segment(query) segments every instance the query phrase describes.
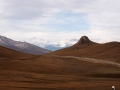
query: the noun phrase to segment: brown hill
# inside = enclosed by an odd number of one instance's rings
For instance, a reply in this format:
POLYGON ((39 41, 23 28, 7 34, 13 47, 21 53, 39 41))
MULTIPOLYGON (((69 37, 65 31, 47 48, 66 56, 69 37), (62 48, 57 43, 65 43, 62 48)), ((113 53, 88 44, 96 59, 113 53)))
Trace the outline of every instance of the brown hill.
POLYGON ((115 85, 116 89, 119 90, 120 89, 119 84, 120 86, 120 68, 113 66, 106 65, 102 64, 98 64, 80 61, 80 60, 69 58, 63 58, 51 56, 42 56, 40 57, 26 60, 10 59, 7 62, 6 60, 0 61, 0 90, 107 90, 111 89, 111 85, 115 85))
POLYGON ((112 42, 101 44, 93 42, 90 40, 89 39, 87 36, 82 36, 78 42, 72 46, 70 47, 55 51, 49 54, 58 55, 67 56, 71 56, 86 57, 90 58, 105 59, 112 60, 120 62, 120 42, 112 42))
MULTIPOLYGON (((53 53, 40 56, 37 56, 18 52, 7 48, 1 47, 0 48, 1 52, 0 53, 0 90, 110 90, 113 85, 115 86, 117 90, 119 90, 120 88, 120 67, 116 67, 115 65, 89 62, 81 60, 85 58, 83 58, 80 60, 76 58, 64 57, 62 57, 59 55, 64 55, 66 56, 71 55, 80 57, 79 53, 81 52, 81 56, 85 49, 85 51, 94 50, 92 49, 99 46, 102 44, 98 44, 91 41, 82 37, 84 40, 82 39, 77 43, 71 47, 53 52, 53 53), (60 57, 55 56, 56 54, 60 56, 60 57)), ((115 45, 113 42, 113 45, 110 42, 110 47, 114 45, 115 45)), ((107 45, 102 48, 105 48, 109 46, 109 42, 108 45, 107 45)), ((90 54, 93 55, 94 57, 94 54, 90 54)))
POLYGON ((28 59, 36 57, 37 55, 28 54, 16 51, 5 47, 0 46, 0 59, 5 59, 3 60, 12 59, 28 59))

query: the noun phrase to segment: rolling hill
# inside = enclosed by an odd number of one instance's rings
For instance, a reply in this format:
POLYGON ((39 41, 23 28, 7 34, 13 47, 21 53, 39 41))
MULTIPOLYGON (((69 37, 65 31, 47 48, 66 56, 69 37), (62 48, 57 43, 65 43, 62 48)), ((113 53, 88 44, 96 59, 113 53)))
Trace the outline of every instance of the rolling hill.
POLYGON ((93 58, 102 59, 113 60, 117 62, 120 62, 120 42, 110 42, 102 44, 91 41, 87 36, 82 36, 78 42, 72 46, 67 48, 55 51, 49 54, 52 54, 66 56, 71 56, 84 57, 93 58))
POLYGON ((18 59, 24 59, 22 60, 27 59, 28 59, 36 57, 37 55, 28 54, 16 51, 17 50, 13 50, 5 47, 0 46, 0 58, 1 60, 5 60, 18 59))
MULTIPOLYGON (((120 88, 120 63, 118 62, 116 67, 116 63, 111 64, 107 60, 106 63, 102 62, 102 64, 99 59, 93 59, 91 58, 101 58, 98 53, 99 49, 102 51, 106 51, 103 49, 110 47, 110 50, 115 47, 111 47, 118 44, 111 43, 103 44, 102 45, 91 41, 88 37, 84 36, 75 44, 72 46, 68 48, 63 49, 43 55, 35 55, 27 54, 13 50, 4 47, 0 47, 0 90, 110 90, 112 86, 115 86, 117 90, 119 90, 120 88), (84 52, 87 52, 85 56, 81 56, 82 54, 84 55, 84 52), (85 59, 89 56, 91 59, 85 59), (96 61, 98 61, 101 63, 96 63, 96 61), (93 56, 95 52, 96 56, 93 56), (92 54, 89 52, 93 52, 92 54), (93 60, 93 62, 89 62, 92 61, 93 60), (73 57, 78 57, 76 58, 73 57)), ((108 58, 106 55, 104 58, 108 58)), ((105 54, 108 55, 108 54, 109 53, 105 54)), ((109 49, 105 49, 108 50, 109 50, 109 49)))

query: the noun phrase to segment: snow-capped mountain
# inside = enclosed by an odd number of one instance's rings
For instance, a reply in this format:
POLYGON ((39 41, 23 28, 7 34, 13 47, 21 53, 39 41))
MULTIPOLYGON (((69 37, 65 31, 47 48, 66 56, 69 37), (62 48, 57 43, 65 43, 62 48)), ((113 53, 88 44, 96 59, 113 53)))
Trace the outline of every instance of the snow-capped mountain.
POLYGON ((2 46, 15 50, 26 53, 33 54, 43 54, 51 52, 50 51, 50 50, 45 49, 32 44, 26 42, 16 41, 13 40, 3 36, 0 36, 0 46, 2 46))

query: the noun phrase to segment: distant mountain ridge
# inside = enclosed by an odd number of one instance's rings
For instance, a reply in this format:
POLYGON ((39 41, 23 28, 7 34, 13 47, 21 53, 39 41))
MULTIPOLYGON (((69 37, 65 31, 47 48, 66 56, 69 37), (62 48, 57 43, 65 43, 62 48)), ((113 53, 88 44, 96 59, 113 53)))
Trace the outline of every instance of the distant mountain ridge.
POLYGON ((16 41, 13 40, 6 37, 0 35, 0 46, 2 46, 15 50, 26 53, 33 54, 43 54, 51 52, 51 51, 37 46, 26 42, 16 41))

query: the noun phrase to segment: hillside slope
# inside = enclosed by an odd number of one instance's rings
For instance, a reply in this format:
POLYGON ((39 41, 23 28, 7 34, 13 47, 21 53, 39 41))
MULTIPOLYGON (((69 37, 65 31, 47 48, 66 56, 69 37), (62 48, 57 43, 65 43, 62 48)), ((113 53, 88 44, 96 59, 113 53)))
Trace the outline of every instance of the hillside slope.
POLYGON ((119 90, 120 88, 120 68, 111 65, 103 64, 99 64, 87 62, 79 60, 72 58, 67 58, 48 56, 40 56, 40 57, 32 59, 22 60, 17 60, 9 59, 9 61, 3 60, 1 61, 0 59, 0 90, 107 90, 111 89, 111 85, 115 85, 117 90, 119 90))
POLYGON ((28 54, 20 52, 7 48, 0 46, 0 58, 1 60, 5 60, 18 59, 28 59, 37 57, 37 55, 28 54))
POLYGON ((67 56, 71 56, 86 57, 92 58, 105 59, 112 60, 120 62, 120 42, 112 42, 101 44, 100 44, 93 42, 90 40, 89 39, 87 36, 82 36, 84 37, 81 37, 79 41, 77 43, 70 47, 55 51, 49 54, 54 55, 58 55, 67 56))
MULTIPOLYGON (((99 59, 93 59, 95 60, 89 59, 90 60, 84 58, 85 56, 80 57, 79 53, 81 51, 81 55, 83 52, 80 50, 91 50, 93 51, 93 48, 98 47, 100 44, 95 43, 86 38, 81 40, 77 43, 71 47, 53 52, 50 53, 45 55, 32 55, 19 52, 7 48, 1 47, 0 48, 1 52, 0 53, 0 90, 110 90, 113 85, 116 87, 116 90, 120 90, 120 67, 119 67, 115 65, 115 63, 112 64, 107 62, 106 63, 99 61, 97 60, 99 59), (72 55, 75 56, 79 55, 79 59, 78 57, 72 57, 72 55), (102 63, 93 63, 97 61, 102 63), (66 56, 71 55, 71 58, 66 56)), ((90 54, 93 55, 94 57, 94 54, 90 54)), ((108 44, 107 47, 109 46, 108 44)))

